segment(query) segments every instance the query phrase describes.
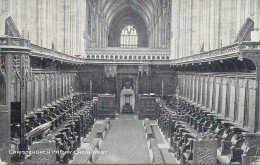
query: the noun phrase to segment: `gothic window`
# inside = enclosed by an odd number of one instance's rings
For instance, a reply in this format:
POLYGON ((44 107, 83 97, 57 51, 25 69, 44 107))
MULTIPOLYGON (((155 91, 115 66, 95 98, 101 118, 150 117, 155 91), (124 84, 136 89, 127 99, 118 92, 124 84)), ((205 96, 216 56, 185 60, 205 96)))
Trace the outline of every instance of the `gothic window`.
POLYGON ((131 25, 127 25, 122 31, 121 33, 120 40, 120 46, 123 47, 138 47, 138 34, 135 28, 131 25))

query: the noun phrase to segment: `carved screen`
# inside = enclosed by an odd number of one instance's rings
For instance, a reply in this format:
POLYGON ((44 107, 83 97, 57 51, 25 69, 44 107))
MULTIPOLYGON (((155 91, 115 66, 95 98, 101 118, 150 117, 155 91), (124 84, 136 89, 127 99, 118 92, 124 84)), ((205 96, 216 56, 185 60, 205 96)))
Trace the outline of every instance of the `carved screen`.
POLYGON ((203 140, 201 141, 194 141, 193 154, 194 160, 194 164, 217 164, 217 140, 203 140))

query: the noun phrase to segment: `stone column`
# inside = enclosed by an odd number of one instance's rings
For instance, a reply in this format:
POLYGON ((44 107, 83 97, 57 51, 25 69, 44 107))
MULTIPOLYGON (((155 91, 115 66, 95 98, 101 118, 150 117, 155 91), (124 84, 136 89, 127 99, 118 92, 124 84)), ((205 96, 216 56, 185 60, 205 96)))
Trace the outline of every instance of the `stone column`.
MULTIPOLYGON (((81 33, 81 20, 82 22, 81 18, 81 5, 82 1, 80 0, 75 2, 76 4, 76 26, 75 24, 76 28, 76 35, 74 36, 75 38, 76 45, 74 46, 76 46, 75 50, 77 51, 75 51, 76 53, 80 52, 81 42, 81 38, 80 33, 81 35, 80 31, 81 33)), ((85 18, 83 17, 82 17, 83 20, 85 18)))
POLYGON ((64 0, 64 26, 63 24, 64 28, 64 51, 67 55, 69 53, 70 37, 70 0, 64 0))
POLYGON ((56 5, 57 13, 56 22, 57 20, 57 28, 56 26, 57 30, 56 37, 57 43, 56 41, 57 49, 57 50, 61 52, 65 52, 65 34, 64 36, 65 32, 65 26, 64 28, 65 22, 65 16, 64 12, 65 7, 64 0, 58 0, 56 5))

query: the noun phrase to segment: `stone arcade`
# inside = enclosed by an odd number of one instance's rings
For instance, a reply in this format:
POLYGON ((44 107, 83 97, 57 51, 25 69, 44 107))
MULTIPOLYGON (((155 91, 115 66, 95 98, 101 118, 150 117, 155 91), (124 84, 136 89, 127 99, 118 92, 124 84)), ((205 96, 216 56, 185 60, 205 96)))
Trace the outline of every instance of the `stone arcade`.
POLYGON ((0 0, 0 164, 10 163, 21 164, 25 163, 34 164, 85 164, 89 163, 140 164, 228 164, 232 163, 245 164, 259 163, 260 153, 260 51, 260 0, 0 0))

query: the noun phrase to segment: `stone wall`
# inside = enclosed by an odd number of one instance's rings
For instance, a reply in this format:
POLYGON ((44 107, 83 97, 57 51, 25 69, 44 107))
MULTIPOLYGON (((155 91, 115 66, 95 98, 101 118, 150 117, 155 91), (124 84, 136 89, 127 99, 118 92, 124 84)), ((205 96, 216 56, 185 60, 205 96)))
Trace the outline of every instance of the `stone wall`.
POLYGON ((0 0, 1 7, 0 16, 0 36, 5 36, 5 19, 11 16, 21 35, 24 38, 31 40, 31 43, 47 48, 57 50, 57 51, 71 55, 74 55, 84 53, 85 45, 84 34, 86 30, 86 2, 83 0, 77 0, 75 1, 69 0, 5 0, 0 0))
POLYGON ((259 29, 260 27, 259 23, 260 9, 260 0, 191 0, 172 0, 172 27, 171 27, 173 36, 171 41, 172 59, 177 59, 183 57, 188 56, 202 52, 220 48, 225 46, 230 45, 234 42, 242 26, 245 22, 248 17, 254 21, 254 28, 251 34, 251 41, 259 41, 260 37, 259 29))

